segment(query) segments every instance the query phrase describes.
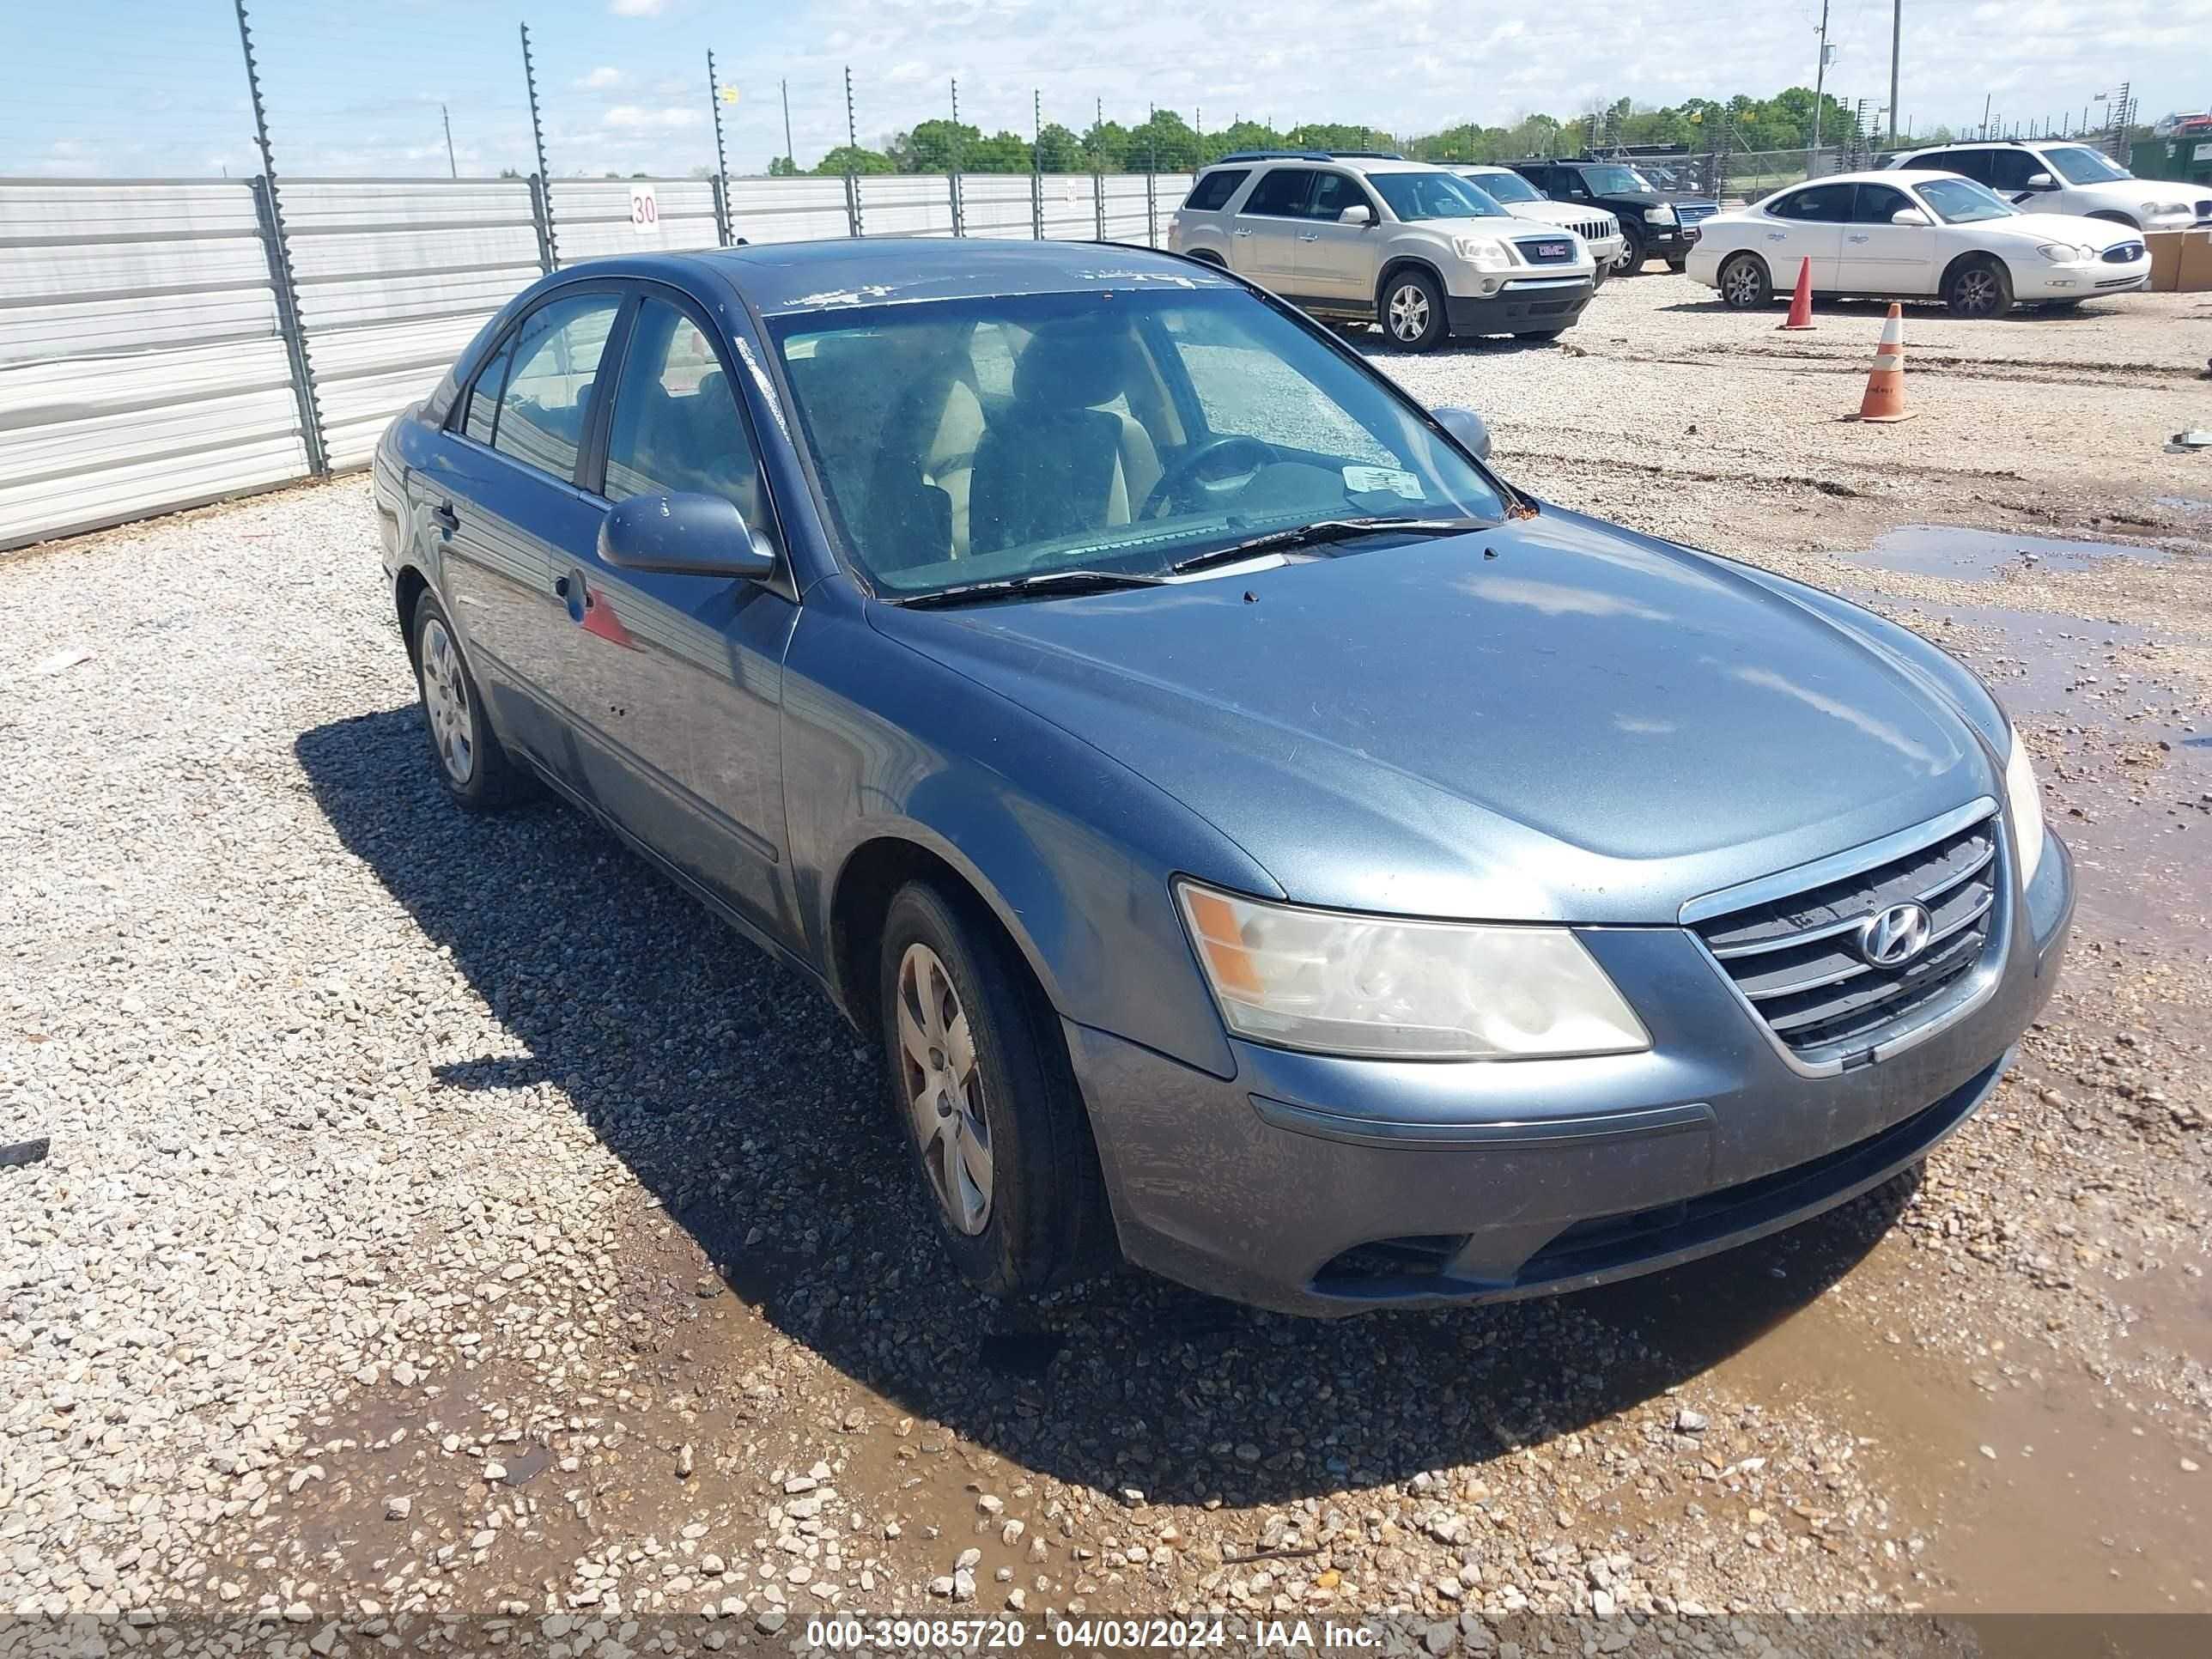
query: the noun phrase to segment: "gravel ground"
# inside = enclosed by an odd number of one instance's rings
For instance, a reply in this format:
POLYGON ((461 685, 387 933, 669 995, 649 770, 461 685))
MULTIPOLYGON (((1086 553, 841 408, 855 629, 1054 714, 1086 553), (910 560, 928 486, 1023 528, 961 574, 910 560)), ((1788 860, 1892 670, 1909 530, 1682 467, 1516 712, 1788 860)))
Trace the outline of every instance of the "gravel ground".
POLYGON ((1496 1646, 1519 1613, 1585 1615, 1602 1647, 1729 1614, 1947 1609, 2212 1610, 2204 1565, 2212 1307, 2204 1277, 2212 649, 2212 457, 2166 454, 2166 434, 2212 420, 2212 296, 2140 296, 2065 318, 1908 320, 1911 424, 1845 425, 1879 324, 1875 307, 1824 308, 1814 336, 1781 336, 1658 274, 1609 285, 1562 347, 1482 346, 1387 363, 1424 398, 1482 408, 1507 472, 1546 495, 1850 591, 1966 656, 2015 708, 2084 872, 2081 930, 2063 990, 1993 1103, 1913 1181, 1752 1250, 1607 1291, 1500 1309, 1314 1325, 1242 1310, 1125 1273, 1015 1319, 951 1281, 874 1091, 872 1056, 825 1006, 562 807, 466 819, 435 789, 358 478, 60 544, 0 562, 0 1144, 50 1135, 46 1161, 0 1173, 0 1613, 195 1608, 264 1616, 296 1631, 422 1613, 531 1615, 544 1636, 631 1642, 623 1621, 686 1616, 687 1642, 751 1639, 821 1611, 1228 1612, 1250 1619, 1392 1611, 1430 1652, 1496 1646), (1936 560, 1866 552, 1897 526, 1934 521, 1992 532, 1936 560), (2145 549, 2060 560, 2024 536, 2079 536, 2145 549))

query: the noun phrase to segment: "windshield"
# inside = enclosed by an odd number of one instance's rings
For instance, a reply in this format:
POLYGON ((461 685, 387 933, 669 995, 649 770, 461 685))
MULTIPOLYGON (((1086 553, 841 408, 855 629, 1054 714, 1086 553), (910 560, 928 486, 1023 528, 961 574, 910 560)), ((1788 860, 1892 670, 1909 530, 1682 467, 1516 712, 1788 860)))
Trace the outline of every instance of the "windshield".
POLYGON ((2043 151, 2044 159, 2069 182, 2075 185, 2128 180, 2132 175, 2094 150, 2080 146, 2058 146, 2043 151))
POLYGON ((2016 215, 2018 210, 1982 185, 1956 177, 1927 181, 1917 186, 1923 201, 1945 223, 1961 224, 2016 215))
MULTIPOLYGON (((1503 518, 1505 503, 1483 472, 1377 377, 1262 302, 1237 290, 1125 289, 845 307, 770 319, 805 445, 848 556, 886 598, 910 598, 951 587, 1077 570, 1158 577, 1179 563, 1262 533, 1352 516, 1503 518)), ((1391 544, 1373 538, 1320 550, 1326 556, 1391 544)))
POLYGON ((1465 176, 1466 182, 1477 187, 1494 200, 1500 203, 1535 202, 1546 199, 1524 178, 1510 171, 1495 173, 1486 173, 1465 176))
POLYGON ((1366 179, 1382 196, 1397 218, 1407 222, 1468 217, 1509 217, 1498 203, 1468 181, 1443 172, 1429 173, 1370 173, 1366 179))
POLYGON ((1595 195, 1615 195, 1644 192, 1656 193, 1653 185, 1635 169, 1624 166, 1599 166, 1582 168, 1583 178, 1588 188, 1595 195))

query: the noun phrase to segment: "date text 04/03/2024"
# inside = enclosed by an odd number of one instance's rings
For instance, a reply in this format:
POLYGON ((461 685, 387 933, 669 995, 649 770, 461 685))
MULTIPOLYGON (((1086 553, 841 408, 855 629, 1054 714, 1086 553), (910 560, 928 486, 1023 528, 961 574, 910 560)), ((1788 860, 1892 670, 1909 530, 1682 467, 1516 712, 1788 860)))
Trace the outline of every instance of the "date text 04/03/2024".
POLYGON ((1247 1644, 1253 1650, 1359 1651, 1380 1646, 1382 1632, 1371 1624, 1322 1620, 1266 1620, 1232 1630, 1223 1619, 1055 1618, 1033 1630, 1020 1616, 877 1618, 850 1614, 807 1621, 806 1645, 826 1650, 911 1651, 916 1650, 955 1649, 985 1651, 1018 1650, 1032 1643, 1059 1650, 1185 1650, 1247 1644))

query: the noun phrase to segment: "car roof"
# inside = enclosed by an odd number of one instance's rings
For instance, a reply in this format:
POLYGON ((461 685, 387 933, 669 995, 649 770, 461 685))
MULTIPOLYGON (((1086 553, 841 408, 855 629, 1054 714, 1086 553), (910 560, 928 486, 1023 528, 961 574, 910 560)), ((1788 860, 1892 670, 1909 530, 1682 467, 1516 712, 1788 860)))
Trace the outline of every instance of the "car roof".
POLYGON ((886 237, 767 245, 594 262, 611 274, 678 277, 684 273, 711 271, 764 314, 789 314, 903 301, 1122 289, 1146 283, 1204 288, 1237 288, 1236 281, 1200 263, 1140 247, 1104 243, 972 238, 886 237))
POLYGON ((1856 183, 1861 182, 1893 185, 1899 183, 1915 184, 1941 179, 1957 179, 1960 175, 1944 168, 1917 168, 1901 166, 1891 168, 1829 174, 1781 187, 1772 193, 1778 195, 1809 185, 1856 183))

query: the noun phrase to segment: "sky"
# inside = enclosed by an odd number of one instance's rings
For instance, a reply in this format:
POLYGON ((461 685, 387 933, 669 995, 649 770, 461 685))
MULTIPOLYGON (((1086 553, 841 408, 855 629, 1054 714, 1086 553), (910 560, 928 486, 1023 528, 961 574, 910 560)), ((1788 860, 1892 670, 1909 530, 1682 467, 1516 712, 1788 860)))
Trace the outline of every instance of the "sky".
MULTIPOLYGON (((1140 122, 1155 103, 1215 131, 1235 117, 1363 123, 1403 133, 1468 120, 1502 125, 1537 110, 1567 118, 1623 95, 1649 105, 1812 84, 1821 0, 1720 0, 1662 8, 1601 0, 1484 8, 1435 0, 1279 0, 1267 8, 1194 0, 791 0, 775 5, 696 0, 255 0, 249 7, 279 175, 442 175, 451 163, 462 175, 536 170, 518 22, 529 21, 550 172, 686 174, 715 161, 706 53, 737 100, 721 104, 730 172, 758 173, 785 148, 779 82, 788 82, 792 141, 802 167, 846 137, 845 67, 851 66, 855 128, 864 145, 948 111, 949 82, 957 76, 963 120, 1030 132, 1034 91, 1048 120, 1082 131, 1094 116, 1140 122)), ((10 71, 0 108, 0 173, 163 177, 259 172, 232 0, 0 0, 0 62, 10 71)), ((1978 125, 1986 96, 2001 120, 2050 120, 2131 79, 2143 118, 2212 106, 2212 0, 1905 0, 1900 109, 1911 127, 1978 125)), ((1887 101, 1891 0, 1830 0, 1830 92, 1887 101)))

